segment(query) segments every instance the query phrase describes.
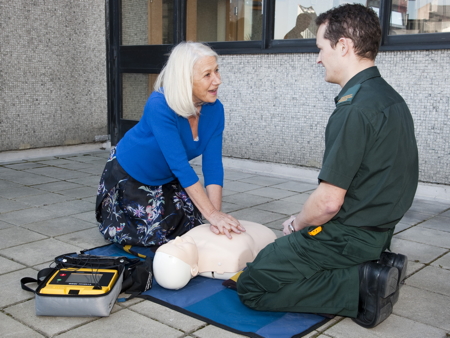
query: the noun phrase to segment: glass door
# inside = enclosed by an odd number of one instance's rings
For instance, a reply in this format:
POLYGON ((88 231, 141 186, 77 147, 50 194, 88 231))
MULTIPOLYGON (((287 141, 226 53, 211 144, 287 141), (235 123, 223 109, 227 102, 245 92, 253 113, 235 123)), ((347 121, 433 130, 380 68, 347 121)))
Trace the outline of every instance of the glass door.
POLYGON ((108 86, 108 100, 109 132, 111 136, 111 142, 114 146, 131 127, 135 125, 141 117, 146 100, 152 91, 155 80, 167 60, 167 56, 174 44, 182 40, 185 31, 177 28, 182 27, 178 23, 185 7, 182 0, 107 0, 107 12, 108 86))

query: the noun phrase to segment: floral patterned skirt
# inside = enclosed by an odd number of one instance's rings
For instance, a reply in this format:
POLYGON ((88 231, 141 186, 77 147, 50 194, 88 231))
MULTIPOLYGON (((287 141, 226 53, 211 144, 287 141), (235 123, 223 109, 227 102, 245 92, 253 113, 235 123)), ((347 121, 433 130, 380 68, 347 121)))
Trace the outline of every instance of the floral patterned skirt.
POLYGON ((102 174, 97 194, 96 207, 96 218, 99 223, 99 230, 107 240, 122 245, 153 246, 159 246, 185 233, 192 228, 203 223, 201 214, 177 180, 168 183, 160 186, 149 186, 141 183, 132 178, 120 165, 117 161, 114 148, 102 174))

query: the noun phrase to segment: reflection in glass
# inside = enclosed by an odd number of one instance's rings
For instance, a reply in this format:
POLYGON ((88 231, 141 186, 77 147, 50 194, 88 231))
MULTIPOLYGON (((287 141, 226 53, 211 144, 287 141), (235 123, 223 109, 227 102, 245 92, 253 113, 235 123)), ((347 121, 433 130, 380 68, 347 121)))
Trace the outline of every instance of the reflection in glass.
POLYGON ((122 8, 122 45, 142 45, 169 44, 173 43, 173 0, 121 0, 122 8))
MULTIPOLYGON (((375 2, 379 4, 380 1, 351 1, 329 0, 275 0, 275 18, 274 39, 315 39, 317 31, 317 27, 315 24, 315 18, 320 14, 334 7, 347 3, 358 3, 373 7, 377 7, 368 2, 375 2)), ((373 9, 378 13, 378 8, 373 9)))
POLYGON ((187 40, 205 42, 241 41, 256 40, 262 40, 262 1, 244 0, 187 0, 187 40))
POLYGON ((393 0, 391 10, 391 14, 390 35, 407 34, 437 33, 450 32, 450 0, 417 0, 413 1, 403 0, 393 0))
POLYGON ((137 120, 141 118, 146 101, 153 90, 153 86, 158 74, 145 74, 123 73, 122 76, 122 119, 137 120))

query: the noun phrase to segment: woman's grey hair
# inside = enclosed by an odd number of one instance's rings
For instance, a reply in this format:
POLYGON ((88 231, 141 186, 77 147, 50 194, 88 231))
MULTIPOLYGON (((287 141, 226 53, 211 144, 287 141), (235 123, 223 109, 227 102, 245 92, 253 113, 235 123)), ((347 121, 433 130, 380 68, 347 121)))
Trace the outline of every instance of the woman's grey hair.
POLYGON ((166 64, 159 75, 154 85, 154 90, 163 93, 170 108, 179 115, 184 117, 195 116, 196 112, 196 108, 194 104, 192 95, 193 87, 193 71, 195 63, 202 58, 206 56, 213 56, 217 59, 219 55, 209 47, 202 43, 187 41, 189 42, 182 42, 173 49, 166 64))

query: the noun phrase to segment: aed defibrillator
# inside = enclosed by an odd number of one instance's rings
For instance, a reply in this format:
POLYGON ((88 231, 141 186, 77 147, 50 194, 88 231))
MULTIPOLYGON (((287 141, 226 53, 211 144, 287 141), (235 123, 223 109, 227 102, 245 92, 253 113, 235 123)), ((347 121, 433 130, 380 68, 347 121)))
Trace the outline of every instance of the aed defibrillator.
POLYGON ((43 287, 39 290, 41 294, 66 295, 99 295, 107 293, 112 290, 118 278, 118 270, 110 269, 99 269, 77 268, 64 268, 56 271, 49 279, 43 287))
POLYGON ((37 316, 80 316, 84 317, 95 316, 109 316, 110 312, 120 293, 125 292, 135 296, 151 287, 152 277, 152 262, 150 257, 143 261, 139 258, 131 258, 123 256, 104 256, 92 255, 81 252, 80 254, 72 253, 61 255, 55 258, 53 266, 38 271, 37 278, 25 277, 20 280, 23 290, 35 293, 35 308, 37 316), (28 283, 34 283, 38 285, 36 289, 32 289, 27 286, 28 283))

